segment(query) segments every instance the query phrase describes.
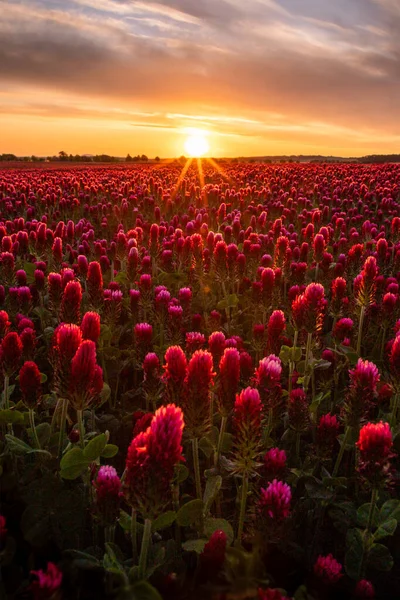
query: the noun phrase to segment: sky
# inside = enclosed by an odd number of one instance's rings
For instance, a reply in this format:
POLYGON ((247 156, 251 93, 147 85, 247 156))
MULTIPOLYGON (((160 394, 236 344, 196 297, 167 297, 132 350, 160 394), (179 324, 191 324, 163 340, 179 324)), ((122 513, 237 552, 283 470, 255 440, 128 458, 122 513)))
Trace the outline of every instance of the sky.
POLYGON ((319 154, 349 156, 400 152, 400 0, 32 0, 0 0, 0 154, 8 152, 20 155, 53 155, 62 150, 69 154, 104 153, 121 156, 143 154, 170 158, 184 154, 184 142, 191 128, 206 130, 211 156, 255 156, 281 154, 319 154))

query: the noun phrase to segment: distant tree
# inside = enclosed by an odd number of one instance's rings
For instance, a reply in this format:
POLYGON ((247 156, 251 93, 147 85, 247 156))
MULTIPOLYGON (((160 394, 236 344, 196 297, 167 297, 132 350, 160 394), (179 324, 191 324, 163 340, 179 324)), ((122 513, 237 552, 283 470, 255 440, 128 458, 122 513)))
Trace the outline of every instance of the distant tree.
POLYGON ((126 157, 125 162, 132 162, 133 160, 130 154, 128 153, 126 157))
POLYGON ((68 156, 66 152, 64 151, 59 151, 59 160, 64 161, 68 159, 68 156))
POLYGON ((142 156, 141 154, 141 160, 142 162, 146 162, 148 161, 148 157, 147 156, 143 154, 142 156))
POLYGON ((155 157, 155 162, 160 162, 160 157, 158 156, 155 157))

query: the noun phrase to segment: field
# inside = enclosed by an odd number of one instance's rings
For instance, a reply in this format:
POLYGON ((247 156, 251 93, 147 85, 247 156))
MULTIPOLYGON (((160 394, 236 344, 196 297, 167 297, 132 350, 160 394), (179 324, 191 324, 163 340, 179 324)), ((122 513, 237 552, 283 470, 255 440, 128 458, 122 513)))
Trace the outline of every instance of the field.
POLYGON ((180 165, 12 167, 0 170, 0 399, 0 529, 1 593, 8 598, 155 600, 160 599, 320 600, 330 598, 400 598, 399 460, 400 440, 400 165, 220 164, 204 160, 180 165))

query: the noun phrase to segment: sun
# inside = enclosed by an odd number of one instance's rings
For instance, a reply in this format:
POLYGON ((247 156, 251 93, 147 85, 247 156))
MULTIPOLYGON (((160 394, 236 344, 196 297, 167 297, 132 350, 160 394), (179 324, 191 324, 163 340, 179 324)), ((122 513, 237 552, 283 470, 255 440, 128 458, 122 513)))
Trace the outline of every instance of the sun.
POLYGON ((209 150, 209 145, 208 141, 206 137, 206 132, 199 130, 192 133, 186 138, 184 146, 186 151, 190 157, 194 157, 196 158, 204 156, 209 150))

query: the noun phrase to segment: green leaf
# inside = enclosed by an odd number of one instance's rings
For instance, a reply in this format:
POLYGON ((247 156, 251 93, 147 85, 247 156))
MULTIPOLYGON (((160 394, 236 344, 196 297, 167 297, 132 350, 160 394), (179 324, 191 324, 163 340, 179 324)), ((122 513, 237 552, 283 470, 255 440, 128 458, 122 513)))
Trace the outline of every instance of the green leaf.
POLYGON ((113 458, 117 454, 119 449, 117 445, 111 444, 106 444, 106 445, 101 453, 101 457, 104 458, 113 458))
POLYGON ((397 527, 397 520, 394 518, 389 518, 384 522, 380 524, 380 525, 374 534, 374 540, 382 539, 382 538, 386 537, 391 536, 394 534, 397 527))
POLYGON ((0 410, 0 424, 14 424, 23 423, 24 421, 24 414, 17 410, 5 409, 4 410, 0 410))
POLYGON ((84 552, 72 549, 67 551, 64 553, 72 558, 79 568, 88 568, 86 569, 95 568, 101 568, 101 563, 94 555, 84 552))
POLYGON ((130 532, 131 528, 131 524, 132 518, 128 513, 122 510, 120 510, 120 514, 118 520, 118 521, 123 530, 126 531, 130 532))
POLYGON ((195 499, 183 505, 179 510, 176 518, 178 525, 183 526, 188 526, 193 525, 200 520, 203 514, 204 509, 204 505, 203 501, 199 499, 195 499))
POLYGON ((131 596, 132 600, 163 600, 160 594, 151 584, 146 581, 140 581, 131 586, 131 590, 134 596, 131 596))
POLYGON ((314 499, 329 500, 333 497, 333 493, 328 489, 320 482, 317 480, 311 480, 305 483, 305 487, 307 491, 309 497, 314 499))
POLYGON ((292 361, 297 363, 298 362, 301 360, 302 354, 302 348, 298 347, 294 347, 290 350, 292 350, 291 355, 292 353, 292 361))
POLYGON ((368 557, 368 564, 374 569, 387 572, 392 569, 394 563, 393 558, 390 552, 387 547, 381 544, 373 544, 368 557))
POLYGON ((280 359, 284 365, 287 365, 291 359, 292 351, 290 347, 286 345, 282 345, 281 348, 279 356, 280 359))
POLYGON ((114 544, 106 543, 105 545, 106 553, 103 558, 103 566, 106 571, 120 576, 123 580, 125 577, 125 572, 123 567, 114 549, 120 550, 114 544))
POLYGON ((75 447, 65 454, 62 459, 60 464, 61 470, 60 474, 63 479, 67 479, 71 480, 75 479, 81 475, 85 469, 89 467, 91 461, 86 458, 81 448, 75 447))
POLYGON ((198 539, 194 540, 189 540, 183 543, 182 546, 184 550, 189 552, 193 551, 197 553, 197 554, 201 554, 203 552, 205 544, 207 543, 207 539, 198 539))
POLYGON ((215 531, 222 530, 227 535, 228 545, 232 544, 234 539, 234 532, 231 524, 227 520, 220 518, 207 518, 204 525, 205 534, 209 539, 215 531))
POLYGON ((385 521, 389 518, 393 518, 400 522, 400 500, 392 499, 385 502, 382 506, 380 511, 380 515, 381 521, 385 521))
MULTIPOLYGON (((359 526, 364 528, 367 527, 369 515, 370 507, 370 503, 366 503, 358 508, 357 513, 357 523, 359 526)), ((377 527, 379 523, 378 515, 378 511, 374 510, 372 525, 373 527, 377 527)))
POLYGON ((359 529, 354 528, 349 530, 346 537, 345 569, 348 576, 352 579, 357 580, 359 579, 362 565, 364 545, 362 535, 359 529))
POLYGON ((44 422, 42 423, 41 423, 36 426, 36 430, 39 440, 41 448, 45 447, 47 445, 50 438, 51 432, 51 427, 50 423, 44 422))
POLYGON ((186 466, 181 463, 175 467, 175 473, 176 481, 177 483, 181 483, 185 481, 188 478, 189 474, 189 470, 186 466))
POLYGON ((152 522, 152 531, 154 532, 159 531, 168 527, 175 521, 176 517, 177 516, 175 511, 167 511, 159 516, 159 517, 152 522))
POLYGON ((211 456, 214 451, 214 447, 211 441, 208 437, 204 437, 199 440, 199 447, 207 458, 210 458, 211 456))
POLYGON ((44 373, 40 373, 41 378, 40 379, 41 384, 43 384, 47 382, 48 378, 46 374, 44 373))
POLYGON ((85 459, 92 462, 98 459, 104 450, 107 444, 107 437, 104 433, 97 436, 90 441, 85 448, 83 452, 85 459))
POLYGON ((105 404, 103 403, 107 402, 111 395, 111 390, 110 386, 106 383, 104 382, 102 390, 100 393, 100 405, 105 404))
POLYGON ((213 502, 217 496, 222 484, 222 478, 219 474, 208 478, 207 480, 203 498, 204 506, 204 512, 207 514, 213 502))
POLYGON ((18 438, 9 434, 6 434, 5 437, 6 438, 9 450, 14 454, 19 455, 23 455, 33 450, 33 448, 18 438))

